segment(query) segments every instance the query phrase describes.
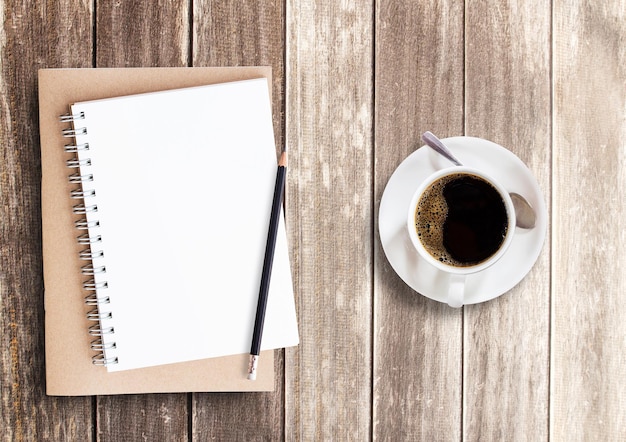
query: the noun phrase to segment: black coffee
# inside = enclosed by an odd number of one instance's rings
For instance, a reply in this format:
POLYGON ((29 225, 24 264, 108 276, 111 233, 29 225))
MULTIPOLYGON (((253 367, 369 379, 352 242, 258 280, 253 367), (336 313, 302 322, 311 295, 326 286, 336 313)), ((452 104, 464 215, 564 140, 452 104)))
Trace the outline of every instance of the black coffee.
POLYGON ((434 258, 453 266, 466 267, 479 264, 494 255, 502 245, 507 232, 508 224, 507 210, 504 201, 494 186, 478 176, 466 173, 455 173, 443 177, 431 184, 423 193, 418 203, 415 216, 415 224, 418 236, 425 248, 434 258))

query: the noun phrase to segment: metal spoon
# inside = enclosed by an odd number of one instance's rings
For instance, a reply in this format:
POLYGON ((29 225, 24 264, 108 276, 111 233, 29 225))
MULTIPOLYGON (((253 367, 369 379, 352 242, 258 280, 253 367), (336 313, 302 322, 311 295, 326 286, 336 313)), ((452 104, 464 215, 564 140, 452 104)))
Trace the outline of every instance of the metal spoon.
MULTIPOLYGON (((516 226, 525 229, 532 229, 535 225, 536 219, 536 215, 534 210, 528 201, 522 196, 514 192, 510 192, 510 196, 514 206, 516 217, 516 226)), ((440 139, 427 130, 421 137, 424 143, 449 160, 454 164, 458 166, 463 166, 460 162, 441 141, 440 139)))

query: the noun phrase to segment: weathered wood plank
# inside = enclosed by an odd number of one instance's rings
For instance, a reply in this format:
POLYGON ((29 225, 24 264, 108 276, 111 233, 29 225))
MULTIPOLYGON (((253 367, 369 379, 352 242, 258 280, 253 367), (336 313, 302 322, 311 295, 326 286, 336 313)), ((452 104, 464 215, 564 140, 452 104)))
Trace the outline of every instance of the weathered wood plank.
MULTIPOLYGON (((550 200, 551 90, 550 80, 551 14, 550 4, 543 1, 486 1, 470 0, 466 5, 466 134, 494 140, 518 156, 533 170, 548 204, 550 200)), ((487 303, 465 308, 464 335, 464 437, 470 440, 543 440, 547 439, 549 392, 550 268, 550 242, 548 236, 539 260, 526 278, 515 288, 501 297, 487 303)))
MULTIPOLYGON (((282 150, 284 135, 284 6, 282 1, 249 2, 244 0, 228 1, 203 0, 194 2, 193 21, 193 41, 192 60, 194 66, 221 66, 268 65, 272 67, 273 90, 273 111, 277 150, 282 150)), ((284 370, 283 351, 276 351, 275 356, 275 391, 270 393, 193 394, 192 407, 191 433, 196 440, 233 440, 282 440, 284 436, 284 370)))
POLYGON ((147 2, 140 2, 129 0, 121 0, 112 2, 97 2, 96 21, 96 67, 173 67, 189 65, 190 36, 189 21, 189 0, 163 0, 147 2))
POLYGON ((626 385, 624 381, 626 338, 626 306, 623 301, 626 288, 624 265, 626 261, 626 172, 626 1, 587 2, 572 0, 554 1, 554 108, 555 116, 553 161, 554 175, 554 230, 552 332, 551 407, 551 439, 560 441, 623 440, 626 426, 626 385))
POLYGON ((103 396, 97 397, 97 405, 96 409, 97 425, 96 430, 97 440, 104 441, 132 441, 137 440, 160 441, 179 441, 188 440, 187 421, 187 394, 147 394, 145 395, 129 395, 103 396))
MULTIPOLYGON (((426 298, 413 291, 395 274, 377 240, 375 254, 374 361, 373 433, 376 440, 457 440, 461 439, 462 312, 426 298)), ((406 156, 422 145, 419 135, 428 129, 443 137, 463 134, 463 2, 378 2, 376 14, 376 53, 375 200, 378 206, 389 177, 406 156)))
POLYGON ((197 66, 247 66, 254 65, 271 66, 273 82, 272 88, 274 125, 277 148, 281 150, 284 143, 284 108, 285 78, 284 74, 285 26, 285 3, 279 0, 253 1, 238 0, 226 2, 213 0, 194 1, 192 65, 197 66))
POLYGON ((284 439, 284 368, 283 351, 276 351, 274 359, 275 371, 275 392, 195 393, 192 396, 191 428, 193 439, 198 441, 213 440, 244 440, 249 441, 264 440, 279 441, 284 439))
POLYGON ((0 245, 0 342, 1 349, 0 376, 1 385, 0 432, 4 440, 19 441, 42 440, 90 440, 92 436, 92 401, 88 398, 54 398, 45 396, 43 285, 41 247, 40 164, 37 91, 37 69, 47 67, 89 66, 91 62, 92 11, 89 4, 76 1, 63 1, 47 4, 8 0, 0 3, 0 153, 2 165, 0 177, 0 219, 2 234, 0 245))
POLYGON ((371 337, 373 205, 372 201, 373 39, 373 2, 309 2, 290 0, 287 4, 286 24, 287 46, 286 134, 290 158, 289 181, 287 189, 287 218, 291 243, 301 338, 300 347, 286 350, 286 436, 288 440, 367 440, 371 434, 371 337))
MULTIPOLYGON (((137 2, 136 1, 97 2, 96 19, 96 67, 165 66, 184 66, 188 65, 190 36, 189 21, 189 3, 185 0, 173 0, 154 2, 137 2)), ((97 434, 99 440, 108 441, 140 440, 144 438, 151 440, 186 440, 188 436, 188 395, 184 394, 156 395, 102 396, 97 398, 97 434)))

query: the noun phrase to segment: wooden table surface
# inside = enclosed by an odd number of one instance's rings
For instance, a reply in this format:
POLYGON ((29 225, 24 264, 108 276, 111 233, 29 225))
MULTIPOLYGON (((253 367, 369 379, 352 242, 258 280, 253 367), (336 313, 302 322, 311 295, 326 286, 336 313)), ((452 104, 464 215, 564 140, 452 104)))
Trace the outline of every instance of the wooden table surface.
POLYGON ((0 433, 6 441, 75 440, 389 440, 499 440, 626 441, 626 247, 626 1, 532 0, 261 1, 163 0, 157 2, 64 0, 41 2, 5 0, 0 1, 0 63, 1 241, 0 246, 1 404, 0 433), (301 340, 299 347, 278 352, 275 393, 214 394, 200 393, 64 398, 45 396, 43 310, 37 69, 49 67, 226 66, 272 65, 277 148, 288 145, 290 156, 286 210, 301 340), (541 255, 528 276, 510 292, 490 302, 454 309, 414 293, 393 271, 380 245, 377 214, 385 184, 401 161, 421 145, 419 135, 428 129, 443 137, 466 134, 490 139, 508 148, 529 166, 544 192, 550 223, 541 255))

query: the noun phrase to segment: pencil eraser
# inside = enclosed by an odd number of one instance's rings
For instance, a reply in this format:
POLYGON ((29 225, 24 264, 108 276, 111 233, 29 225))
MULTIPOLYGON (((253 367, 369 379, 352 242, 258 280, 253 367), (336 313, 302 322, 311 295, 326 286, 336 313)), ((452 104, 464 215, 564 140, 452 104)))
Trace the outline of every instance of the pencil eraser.
POLYGON ((259 356, 257 355, 250 355, 250 360, 248 370, 248 380, 256 380, 256 374, 259 356))

